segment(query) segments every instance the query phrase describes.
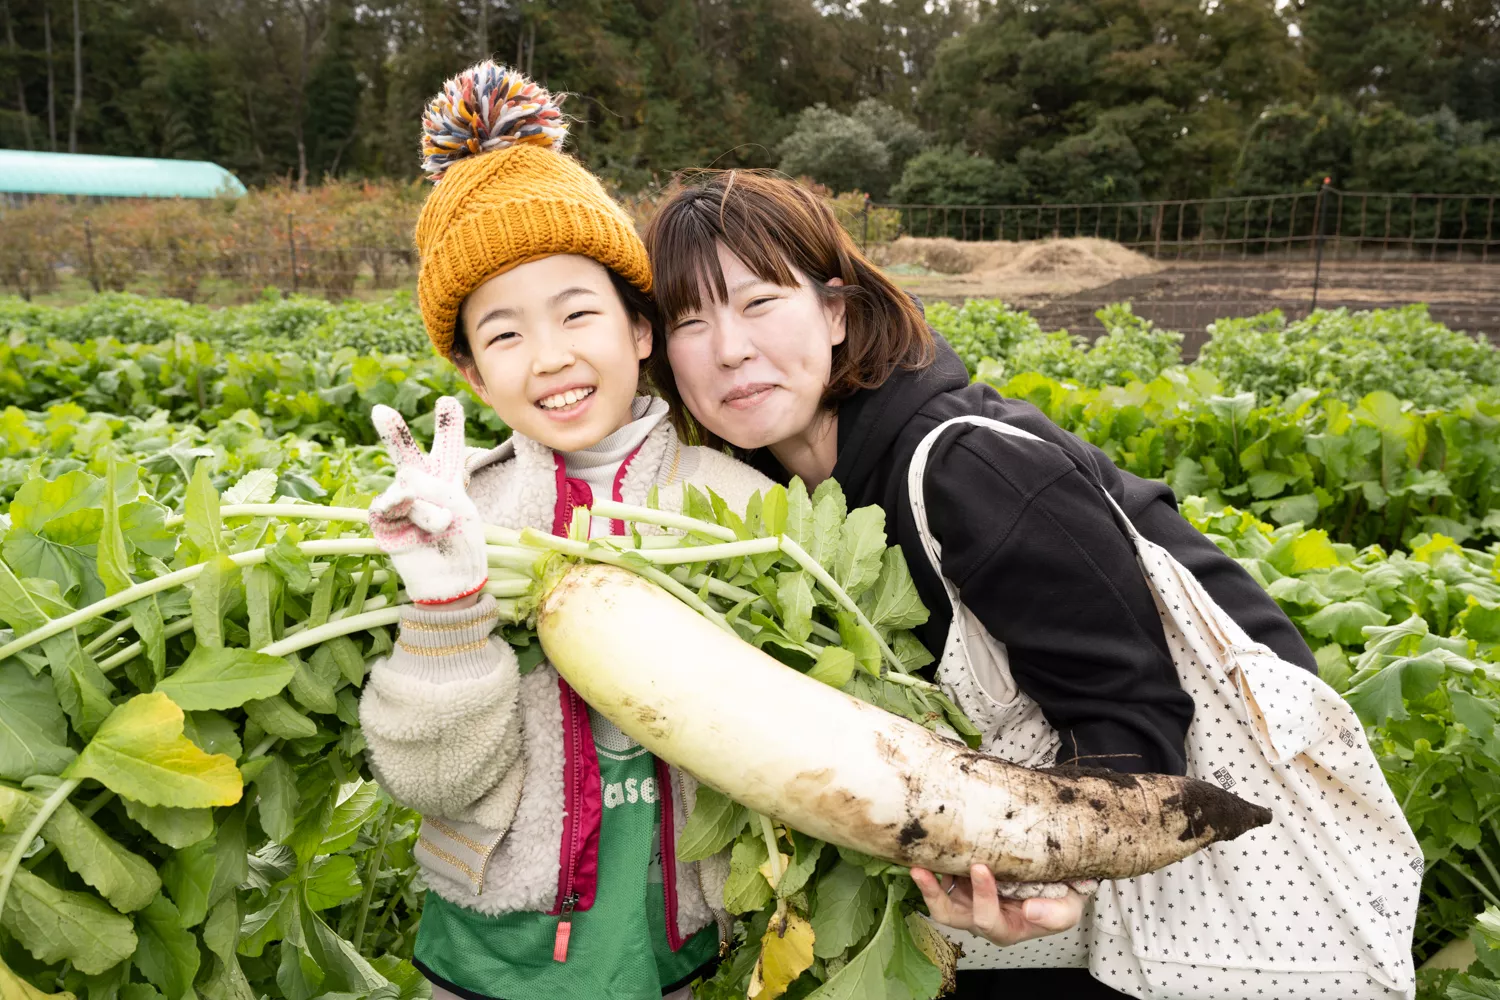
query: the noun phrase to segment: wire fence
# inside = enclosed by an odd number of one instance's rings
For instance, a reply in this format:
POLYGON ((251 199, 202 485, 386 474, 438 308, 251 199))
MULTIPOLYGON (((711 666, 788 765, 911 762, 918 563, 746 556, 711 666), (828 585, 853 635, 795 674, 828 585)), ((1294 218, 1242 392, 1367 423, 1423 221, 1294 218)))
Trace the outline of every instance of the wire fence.
POLYGON ((1316 191, 1207 199, 1047 205, 935 205, 868 203, 860 220, 863 243, 872 227, 879 234, 894 226, 899 235, 979 241, 1017 241, 1085 237, 1107 239, 1157 259, 1206 261, 1262 259, 1279 255, 1289 259, 1322 251, 1338 259, 1411 260, 1475 260, 1484 263, 1500 259, 1500 194, 1434 194, 1349 192, 1325 185, 1316 191))
POLYGON ((1253 315, 1277 308, 1294 320, 1320 308, 1372 309, 1426 302, 1435 318, 1453 327, 1487 335, 1500 344, 1500 194, 1427 194, 1344 191, 1327 184, 1316 191, 1207 199, 1052 205, 937 205, 868 203, 841 221, 868 250, 900 237, 949 238, 968 245, 981 241, 1033 242, 1088 237, 1111 241, 1156 261, 1154 273, 1104 283, 1077 293, 1018 295, 1014 304, 1028 306, 1044 326, 1095 335, 1104 329, 1093 313, 1105 305, 1124 300, 1159 325, 1184 331, 1189 355, 1206 338, 1205 327, 1216 319, 1253 315))

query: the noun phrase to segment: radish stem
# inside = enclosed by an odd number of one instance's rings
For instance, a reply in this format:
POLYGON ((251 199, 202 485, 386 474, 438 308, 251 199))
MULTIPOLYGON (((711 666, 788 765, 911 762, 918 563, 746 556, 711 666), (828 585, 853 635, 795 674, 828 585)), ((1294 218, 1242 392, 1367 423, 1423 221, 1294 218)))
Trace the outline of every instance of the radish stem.
POLYGON ((400 622, 403 607, 397 606, 363 613, 339 620, 332 620, 324 624, 282 639, 262 648, 259 652, 265 655, 280 657, 334 638, 355 632, 400 622))
POLYGON ((44 801, 28 825, 21 832, 18 839, 0 871, 0 914, 2 914, 11 883, 26 851, 55 812, 78 786, 82 779, 68 779, 63 781, 44 801))
POLYGON ((731 529, 680 514, 608 500, 595 499, 591 505, 591 510, 594 516, 659 525, 716 538, 726 542, 734 542, 738 538, 731 529))
POLYGON ((564 554, 622 568, 652 581, 731 635, 738 635, 725 617, 668 574, 649 565, 641 565, 639 552, 632 552, 629 556, 616 554, 609 550, 584 542, 543 534, 527 528, 522 534, 522 542, 564 554))
POLYGON ((768 850, 768 862, 771 875, 769 882, 773 891, 777 888, 783 873, 780 854, 775 832, 772 822, 766 815, 758 813, 761 831, 768 850))
MULTIPOLYGON (((219 507, 220 518, 245 517, 263 517, 342 521, 368 523, 368 511, 358 508, 336 507, 304 503, 281 504, 277 503, 258 503, 254 504, 230 504, 219 507)), ((178 527, 186 521, 184 515, 171 515, 164 522, 166 528, 178 527)))
MULTIPOLYGON (((703 546, 686 546, 678 548, 632 550, 638 558, 656 565, 674 565, 727 560, 750 555, 765 554, 782 550, 783 537, 774 536, 703 546)), ((594 558, 591 554, 583 558, 594 558)))
MULTIPOLYGON (((145 643, 139 640, 98 663, 101 671, 107 674, 145 652, 145 643)), ((169 639, 192 629, 191 616, 185 616, 163 627, 163 639, 169 639)))
MULTIPOLYGON (((47 639, 143 598, 194 580, 206 569, 207 563, 200 563, 135 585, 60 618, 54 619, 0 647, 0 661, 47 639)), ((296 546, 304 555, 365 555, 380 554, 380 550, 372 539, 332 539, 302 542, 296 546)), ((269 548, 264 547, 226 557, 237 566, 243 567, 261 564, 266 561, 269 548)))
POLYGON ((112 641, 132 628, 132 620, 128 616, 115 623, 93 640, 83 647, 85 653, 93 654, 106 646, 112 641))

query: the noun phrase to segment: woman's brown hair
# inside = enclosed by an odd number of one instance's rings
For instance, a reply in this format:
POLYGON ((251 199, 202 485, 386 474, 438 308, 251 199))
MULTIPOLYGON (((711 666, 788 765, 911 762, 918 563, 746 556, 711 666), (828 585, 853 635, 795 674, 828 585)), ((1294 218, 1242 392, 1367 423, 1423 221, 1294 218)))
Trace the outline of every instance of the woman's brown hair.
MULTIPOLYGON (((727 302, 728 290, 717 256, 721 243, 761 280, 792 288, 800 284, 794 271, 804 274, 820 297, 844 299, 846 338, 835 347, 824 403, 830 406, 858 391, 882 385, 897 368, 918 369, 931 364, 935 355, 933 337, 917 303, 865 258, 823 199, 783 177, 755 171, 702 171, 661 207, 648 225, 643 237, 653 266, 654 295, 667 332, 682 315, 702 308, 701 288, 709 288, 717 302, 727 302), (828 286, 832 278, 842 279, 842 286, 828 286)), ((654 387, 672 404, 674 418, 688 437, 710 439, 685 411, 666 357, 666 337, 657 337, 647 364, 654 387)))

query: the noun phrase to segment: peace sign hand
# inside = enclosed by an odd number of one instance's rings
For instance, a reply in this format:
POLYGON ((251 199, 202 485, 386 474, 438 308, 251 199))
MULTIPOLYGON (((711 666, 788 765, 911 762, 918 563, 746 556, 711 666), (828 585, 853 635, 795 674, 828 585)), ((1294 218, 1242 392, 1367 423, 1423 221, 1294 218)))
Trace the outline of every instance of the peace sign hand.
POLYGON ((466 491, 464 416, 460 402, 446 395, 437 400, 432 454, 423 453, 400 414, 386 405, 375 405, 371 417, 396 467, 395 482, 370 504, 371 533, 383 551, 389 554, 413 602, 426 605, 447 604, 478 593, 488 579, 482 519, 466 491))

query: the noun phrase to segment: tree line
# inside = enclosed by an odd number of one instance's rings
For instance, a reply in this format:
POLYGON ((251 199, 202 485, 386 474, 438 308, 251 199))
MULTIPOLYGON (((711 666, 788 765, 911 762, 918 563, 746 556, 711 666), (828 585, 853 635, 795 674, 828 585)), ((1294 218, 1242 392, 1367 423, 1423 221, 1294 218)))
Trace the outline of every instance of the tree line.
POLYGON ((1330 175, 1341 187, 1401 191, 1500 191, 1500 0, 600 0, 1 0, 0 146, 214 160, 250 184, 310 185, 326 177, 416 178, 419 110, 447 75, 486 55, 517 66, 554 88, 567 90, 578 154, 625 193, 651 189, 685 166, 769 166, 882 199, 939 203, 1034 203, 1194 197, 1303 189, 1330 175))

